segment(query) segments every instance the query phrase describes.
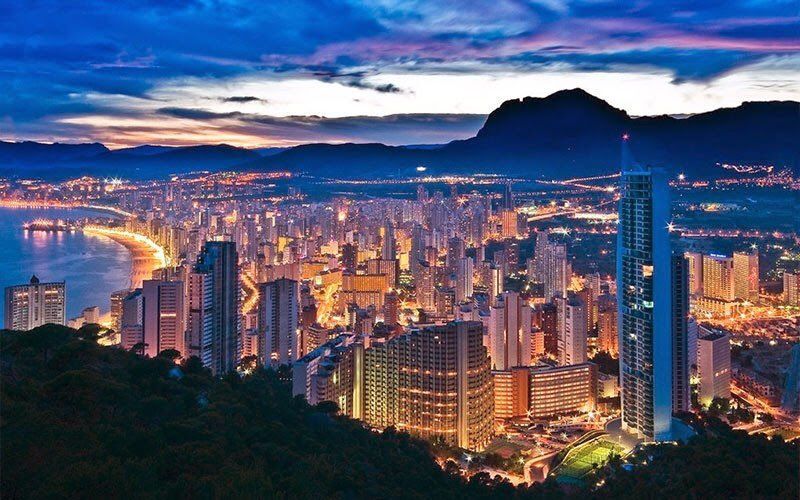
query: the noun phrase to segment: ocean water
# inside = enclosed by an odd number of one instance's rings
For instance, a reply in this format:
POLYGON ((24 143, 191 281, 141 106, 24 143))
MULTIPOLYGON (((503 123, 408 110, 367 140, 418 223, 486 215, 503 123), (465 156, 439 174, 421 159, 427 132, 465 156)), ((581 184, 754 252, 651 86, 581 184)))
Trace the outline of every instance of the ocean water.
MULTIPOLYGON (((59 219, 75 219, 105 216, 96 212, 78 209, 30 209, 0 208, 0 288, 28 282, 34 273, 42 282, 55 281, 66 281, 67 318, 77 317, 85 307, 98 305, 103 313, 110 308, 110 294, 114 291, 128 287, 130 283, 131 257, 124 246, 100 235, 85 235, 81 232, 28 232, 22 229, 22 223, 38 218, 59 219)), ((0 318, 3 318, 4 301, 0 299, 0 318)))

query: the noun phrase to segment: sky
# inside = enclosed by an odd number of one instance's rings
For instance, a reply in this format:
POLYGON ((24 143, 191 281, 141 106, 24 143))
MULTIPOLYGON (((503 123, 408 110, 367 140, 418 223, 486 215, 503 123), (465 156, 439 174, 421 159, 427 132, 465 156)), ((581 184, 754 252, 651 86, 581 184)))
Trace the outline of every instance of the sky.
POLYGON ((101 142, 113 148, 149 143, 171 145, 222 143, 248 147, 288 146, 308 142, 381 142, 389 144, 441 143, 474 135, 488 114, 505 100, 531 96, 542 97, 561 89, 580 87, 633 115, 689 114, 738 105, 745 100, 800 100, 800 3, 796 0, 609 1, 597 0, 416 0, 293 0, 271 1, 211 0, 71 0, 0 0, 0 139, 52 142, 101 142))

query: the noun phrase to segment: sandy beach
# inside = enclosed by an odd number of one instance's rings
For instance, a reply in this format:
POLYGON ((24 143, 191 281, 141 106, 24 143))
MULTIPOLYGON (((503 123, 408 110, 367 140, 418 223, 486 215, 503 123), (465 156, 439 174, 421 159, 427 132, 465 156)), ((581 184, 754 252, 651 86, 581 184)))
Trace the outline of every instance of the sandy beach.
POLYGON ((150 240, 140 235, 93 226, 87 226, 84 231, 91 234, 101 234, 123 245, 130 252, 131 258, 130 287, 132 289, 141 287, 143 280, 150 279, 154 270, 164 267, 167 263, 163 250, 150 240))

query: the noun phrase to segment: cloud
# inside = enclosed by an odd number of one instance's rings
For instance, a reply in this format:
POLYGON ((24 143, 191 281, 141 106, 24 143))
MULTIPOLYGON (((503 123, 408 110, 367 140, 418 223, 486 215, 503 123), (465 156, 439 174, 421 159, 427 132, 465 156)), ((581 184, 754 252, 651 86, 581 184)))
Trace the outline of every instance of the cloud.
POLYGON ((681 90, 662 101, 675 103, 674 113, 707 109, 721 99, 706 89, 715 83, 737 93, 731 100, 798 96, 797 86, 785 84, 786 74, 799 71, 800 15, 795 2, 775 0, 696 0, 617 2, 590 0, 473 0, 455 3, 445 0, 300 0, 289 2, 119 0, 112 4, 99 0, 76 2, 4 2, 0 8, 0 135, 35 133, 49 135, 90 132, 65 127, 64 118, 154 115, 194 121, 202 120, 197 110, 214 113, 208 120, 237 120, 256 111, 278 116, 302 113, 344 116, 349 114, 390 115, 400 110, 486 113, 511 91, 540 95, 563 75, 591 76, 585 86, 603 90, 605 73, 613 73, 629 87, 618 90, 629 95, 649 94, 653 77, 681 90), (780 58, 789 70, 768 65, 780 58), (747 69, 767 62, 760 74, 747 69), (273 95, 275 85, 285 90, 273 95))

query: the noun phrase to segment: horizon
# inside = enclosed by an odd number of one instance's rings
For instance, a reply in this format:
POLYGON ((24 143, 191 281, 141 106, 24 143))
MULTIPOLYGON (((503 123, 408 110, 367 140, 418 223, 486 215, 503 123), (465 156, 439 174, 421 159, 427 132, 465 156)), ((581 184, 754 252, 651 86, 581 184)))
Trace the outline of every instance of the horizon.
POLYGON ((391 145, 443 143, 468 137, 478 130, 481 118, 505 100, 527 96, 542 97, 560 89, 579 87, 634 116, 695 114, 750 101, 800 100, 800 41, 796 38, 800 17, 792 2, 737 1, 713 4, 641 2, 624 8, 610 3, 559 0, 471 2, 455 8, 445 2, 331 1, 322 6, 312 1, 256 6, 233 0, 221 2, 108 4, 98 3, 11 5, 5 9, 0 40, 0 135, 4 140, 72 143, 99 142, 115 149, 143 144, 185 145, 223 143, 244 147, 281 147, 313 142, 378 142, 391 145))
MULTIPOLYGON (((287 149, 298 146, 316 144, 344 145, 349 144, 378 144, 401 147, 422 146, 444 146, 452 142, 474 137, 485 124, 491 112, 484 114, 475 114, 470 116, 480 120, 480 124, 473 133, 462 137, 457 137, 441 142, 428 142, 402 143, 382 142, 378 140, 336 140, 320 141, 311 140, 283 146, 240 145, 223 142, 211 142, 184 144, 161 143, 157 141, 119 145, 113 143, 109 144, 98 141, 75 142, 67 141, 48 141, 24 138, 17 139, 0 136, 0 142, 13 143, 32 143, 48 145, 74 145, 99 144, 104 146, 111 151, 130 149, 148 146, 170 148, 181 148, 197 146, 229 146, 241 149, 257 150, 266 149, 287 149)), ((579 87, 559 89, 545 96, 527 96, 509 99, 498 104, 492 111, 499 109, 502 104, 512 101, 521 101, 525 99, 534 98, 546 99, 557 93, 581 91, 604 102, 611 107, 626 112, 631 119, 646 118, 670 118, 681 120, 706 113, 710 113, 726 109, 737 109, 747 104, 760 103, 800 103, 793 100, 773 100, 743 101, 736 105, 722 107, 695 113, 651 114, 634 115, 627 110, 616 106, 602 98, 590 93, 579 87)), ((350 119, 383 119, 399 117, 431 116, 425 113, 397 113, 389 115, 375 116, 362 115, 343 117, 350 119)), ((467 116, 454 114, 452 116, 467 116)), ((447 113, 439 116, 448 116, 447 113)), ((318 117, 324 119, 330 117, 318 117)))

